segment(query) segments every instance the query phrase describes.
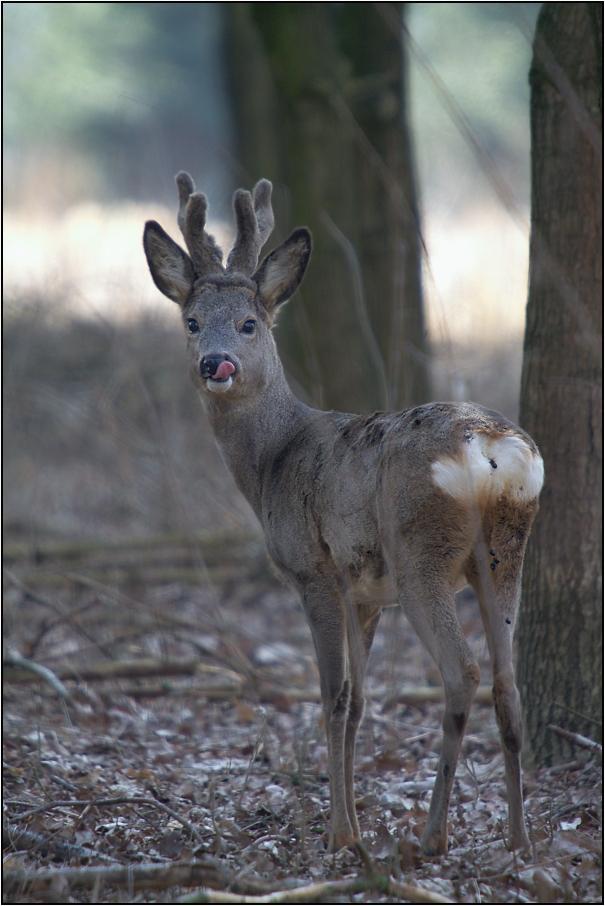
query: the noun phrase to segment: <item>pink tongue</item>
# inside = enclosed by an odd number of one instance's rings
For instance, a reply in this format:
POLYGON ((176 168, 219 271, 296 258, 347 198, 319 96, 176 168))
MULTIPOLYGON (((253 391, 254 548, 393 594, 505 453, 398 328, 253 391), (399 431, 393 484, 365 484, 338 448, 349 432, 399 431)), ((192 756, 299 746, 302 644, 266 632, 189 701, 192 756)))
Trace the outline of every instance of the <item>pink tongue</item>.
POLYGON ((231 362, 227 361, 223 361, 218 367, 214 376, 214 380, 224 380, 228 378, 235 370, 235 366, 231 362))

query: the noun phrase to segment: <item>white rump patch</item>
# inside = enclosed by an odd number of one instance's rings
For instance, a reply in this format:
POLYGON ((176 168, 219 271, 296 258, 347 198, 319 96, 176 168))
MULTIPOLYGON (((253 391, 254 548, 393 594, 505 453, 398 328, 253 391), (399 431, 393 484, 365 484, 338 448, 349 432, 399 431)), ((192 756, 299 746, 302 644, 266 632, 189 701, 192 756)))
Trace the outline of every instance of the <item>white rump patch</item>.
POLYGON ((543 462, 539 454, 534 454, 522 437, 512 434, 507 434, 494 438, 478 432, 465 444, 457 458, 445 457, 432 463, 433 478, 437 486, 447 494, 459 500, 474 500, 478 498, 495 499, 503 493, 519 501, 527 501, 537 498, 542 487, 544 475, 543 462))

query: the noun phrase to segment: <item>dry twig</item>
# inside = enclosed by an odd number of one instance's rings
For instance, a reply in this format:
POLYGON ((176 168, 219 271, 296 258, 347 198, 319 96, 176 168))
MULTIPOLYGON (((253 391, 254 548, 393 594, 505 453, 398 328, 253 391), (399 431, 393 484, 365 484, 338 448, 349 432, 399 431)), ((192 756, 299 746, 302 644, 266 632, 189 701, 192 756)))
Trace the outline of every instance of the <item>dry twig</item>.
MULTIPOLYGON (((158 675, 192 675, 199 673, 222 675, 235 682, 244 682, 242 677, 226 669, 210 665, 201 664, 196 656, 192 657, 158 658, 140 658, 87 665, 65 665, 56 670, 57 676, 63 679, 92 680, 127 677, 140 677, 158 675)), ((16 683, 32 681, 32 677, 28 674, 16 671, 6 671, 4 678, 8 681, 16 683)), ((29 666, 25 670, 32 670, 29 666)))
POLYGON ((62 698, 67 699, 71 699, 71 694, 57 676, 51 670, 24 657, 17 652, 9 650, 3 656, 3 666, 8 665, 18 668, 41 679, 45 682, 62 698))
POLYGON ((98 807, 124 804, 153 806, 166 813, 181 824, 199 844, 203 846, 203 840, 198 832, 189 821, 181 816, 175 811, 157 799, 145 797, 123 797, 103 798, 88 800, 81 799, 63 800, 54 800, 15 816, 15 820, 22 820, 53 809, 77 806, 98 807))
POLYGON ((547 727, 561 738, 566 740, 579 747, 595 751, 598 755, 602 757, 602 746, 598 743, 584 736, 557 726, 551 724, 547 727))

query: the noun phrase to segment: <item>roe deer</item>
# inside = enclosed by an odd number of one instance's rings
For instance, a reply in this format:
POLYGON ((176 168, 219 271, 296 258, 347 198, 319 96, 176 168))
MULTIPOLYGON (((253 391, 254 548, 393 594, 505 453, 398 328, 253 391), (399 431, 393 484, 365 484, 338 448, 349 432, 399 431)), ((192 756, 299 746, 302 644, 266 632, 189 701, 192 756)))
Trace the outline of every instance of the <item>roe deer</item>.
POLYGON ((179 198, 178 222, 190 254, 186 254, 154 220, 145 225, 144 246, 152 278, 161 292, 180 305, 187 334, 190 366, 220 447, 238 485, 260 519, 272 560, 300 593, 316 649, 328 747, 331 806, 330 850, 338 849, 361 839, 354 798, 354 757, 356 736, 363 712, 363 681, 367 659, 383 606, 400 604, 439 668, 445 692, 442 751, 422 844, 425 854, 446 853, 448 805, 464 731, 479 678, 479 666, 458 624, 455 590, 468 582, 476 590, 493 666, 493 697, 504 757, 509 809, 509 847, 527 848, 521 780, 522 714, 513 672, 512 649, 524 551, 543 480, 543 463, 533 439, 498 413, 470 403, 434 403, 397 413, 378 412, 368 417, 315 410, 300 402, 289 389, 271 332, 278 309, 299 287, 311 253, 311 234, 301 227, 258 265, 259 252, 272 230, 271 183, 262 179, 251 193, 238 189, 233 200, 238 235, 224 267, 220 250, 204 228, 208 201, 185 172, 176 176, 179 198))

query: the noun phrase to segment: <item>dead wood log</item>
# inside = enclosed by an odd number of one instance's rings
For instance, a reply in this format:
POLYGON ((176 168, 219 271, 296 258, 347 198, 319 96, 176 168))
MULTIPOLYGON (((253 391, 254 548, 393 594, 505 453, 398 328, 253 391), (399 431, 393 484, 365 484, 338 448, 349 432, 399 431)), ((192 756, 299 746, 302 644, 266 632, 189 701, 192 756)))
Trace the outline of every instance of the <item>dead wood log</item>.
MULTIPOLYGON (((225 669, 199 663, 197 656, 177 658, 141 658, 88 665, 65 665, 57 669, 56 674, 60 679, 93 680, 127 677, 140 677, 158 675, 167 675, 222 674, 232 682, 236 681, 241 682, 243 677, 225 669)), ((4 676, 6 680, 16 683, 32 681, 35 677, 27 670, 7 670, 4 676)))
POLYGON ((20 581, 26 583, 34 595, 36 589, 62 587, 79 580, 68 572, 76 569, 117 585, 132 583, 165 584, 176 582, 195 585, 222 585, 233 582, 247 582, 261 590, 276 583, 276 577, 268 559, 263 538, 254 532, 226 536, 211 536, 174 534, 112 542, 85 541, 81 542, 58 542, 46 541, 35 544, 20 542, 6 543, 4 550, 4 561, 18 572, 20 581))
POLYGON ((111 559, 129 552, 152 559, 158 551, 186 549, 202 556, 204 562, 209 563, 230 561, 241 562, 242 554, 247 554, 249 559, 263 554, 265 548, 262 536, 257 533, 249 532, 240 534, 218 535, 186 534, 176 533, 110 541, 89 540, 81 541, 59 541, 47 540, 34 543, 18 541, 7 542, 3 550, 4 560, 8 563, 30 561, 40 564, 56 561, 80 561, 97 558, 111 559))
POLYGON ((361 878, 316 883, 297 888, 276 891, 259 896, 227 892, 224 888, 229 886, 252 889, 264 886, 248 880, 235 881, 216 860, 206 859, 190 862, 179 862, 168 865, 140 865, 53 869, 28 871, 16 870, 3 872, 3 886, 7 894, 19 891, 39 894, 47 890, 60 879, 68 884, 70 888, 81 887, 98 890, 100 884, 136 889, 157 890, 172 887, 196 887, 202 884, 206 887, 175 901, 188 904, 210 903, 243 904, 301 904, 322 903, 329 896, 376 891, 419 904, 453 904, 453 901, 424 888, 376 876, 371 879, 361 878))
MULTIPOLYGON (((397 689, 386 688, 372 691, 368 698, 381 703, 386 707, 395 704, 402 704, 421 705, 427 703, 440 702, 444 701, 443 687, 422 687, 404 686, 397 689)), ((309 689, 287 688, 262 684, 258 689, 258 696, 262 701, 273 702, 280 702, 289 700, 293 702, 300 702, 304 701, 321 702, 321 696, 319 687, 309 689)), ((492 704, 492 691, 490 686, 479 686, 474 699, 481 704, 492 704)), ((221 690, 217 687, 211 691, 215 697, 219 697, 221 690)))
MULTIPOLYGON (((394 690, 388 689, 382 690, 378 693, 372 694, 372 697, 384 702, 384 706, 387 707, 392 704, 408 704, 417 705, 434 702, 444 702, 444 692, 441 686, 416 687, 412 686, 404 686, 394 690)), ((474 701, 480 704, 491 705, 493 701, 491 685, 480 685, 475 694, 474 701)))
POLYGON ((316 883, 297 888, 276 891, 262 896, 249 896, 223 891, 199 890, 194 894, 183 897, 174 902, 182 904, 260 904, 271 906, 281 904, 305 904, 324 903, 328 896, 351 895, 357 893, 377 891, 397 898, 420 904, 452 904, 456 902, 429 890, 405 883, 375 876, 371 879, 361 878, 316 883))
MULTIPOLYGON (((321 702, 321 695, 319 687, 304 688, 286 687, 264 683, 258 685, 248 682, 240 675, 216 667, 217 677, 221 672, 229 675, 230 681, 224 685, 217 683, 207 687, 193 686, 176 686, 169 683, 155 684, 151 686, 132 686, 121 691, 134 697, 157 696, 163 694, 199 694, 210 700, 226 700, 238 698, 250 698, 284 707, 294 703, 307 702, 321 702)), ((389 689, 376 690, 372 692, 371 699, 383 703, 385 707, 396 703, 415 705, 444 702, 444 695, 442 687, 413 687, 409 686, 393 691, 389 689)), ((490 686, 479 686, 474 701, 487 705, 492 703, 492 691, 490 686)), ((207 665, 199 665, 198 672, 211 671, 207 665)), ((140 673, 135 675, 152 675, 140 673)))
MULTIPOLYGON (((195 887, 201 885, 219 890, 228 886, 232 880, 231 875, 220 867, 219 863, 211 859, 205 859, 189 862, 178 862, 167 865, 156 865, 98 866, 79 868, 63 868, 40 870, 16 870, 3 872, 3 887, 6 893, 27 892, 39 894, 50 889, 52 884, 59 879, 66 881, 70 888, 81 887, 93 889, 100 884, 138 889, 166 889, 173 886, 195 887)), ((95 852, 89 851, 89 856, 96 856, 95 852)))
MULTIPOLYGON (((277 581, 267 568, 254 568, 250 565, 208 567, 201 572, 199 568, 194 566, 150 566, 140 563, 129 566, 117 565, 90 566, 86 564, 82 565, 99 580, 113 581, 117 586, 136 585, 167 585, 175 583, 194 586, 209 585, 221 586, 230 583, 247 583, 253 586, 257 593, 277 584, 277 581)), ((75 580, 70 573, 55 569, 51 571, 31 570, 23 572, 23 578, 30 589, 60 589, 72 585, 75 580)))
MULTIPOLYGON (((261 701, 282 705, 300 702, 321 702, 320 687, 303 688, 287 687, 265 683, 257 685, 240 674, 225 668, 201 663, 195 657, 157 659, 153 658, 141 658, 84 666, 64 665, 55 672, 59 678, 91 681, 123 678, 182 675, 211 677, 217 680, 208 687, 190 686, 176 686, 166 683, 149 686, 130 686, 125 692, 136 697, 191 693, 218 700, 242 697, 256 698, 261 701)), ((444 701, 444 694, 441 686, 420 687, 404 686, 397 689, 374 690, 371 695, 372 700, 382 702, 385 707, 398 703, 414 705, 444 701)), ((6 681, 16 683, 31 682, 37 678, 27 670, 6 668, 4 675, 6 681)), ((479 686, 474 699, 481 704, 492 704, 492 692, 490 686, 479 686)))

